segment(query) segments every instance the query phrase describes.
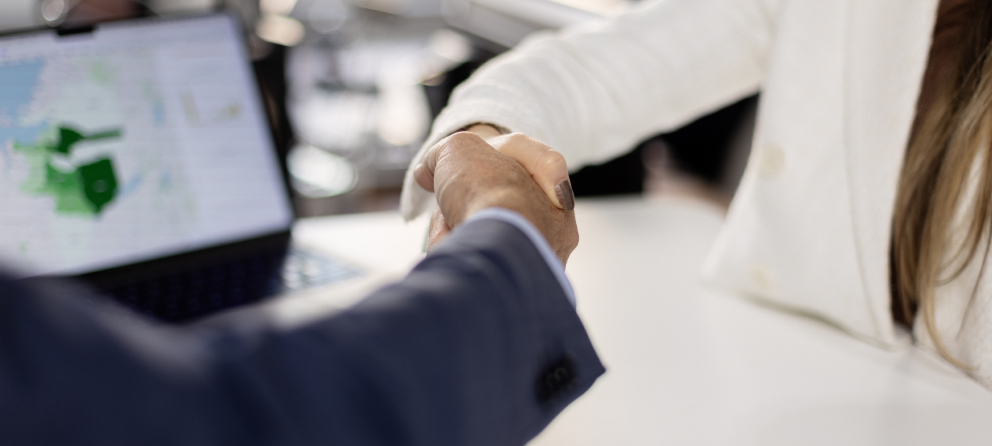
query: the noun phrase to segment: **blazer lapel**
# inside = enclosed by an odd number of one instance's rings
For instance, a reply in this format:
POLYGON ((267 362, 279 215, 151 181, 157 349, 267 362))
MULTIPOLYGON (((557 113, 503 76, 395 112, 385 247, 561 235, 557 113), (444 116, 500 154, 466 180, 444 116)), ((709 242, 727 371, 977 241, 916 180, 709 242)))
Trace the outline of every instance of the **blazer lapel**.
POLYGON ((880 339, 897 343, 891 320, 889 305, 889 254, 891 223, 898 181, 909 136, 928 55, 938 0, 852 0, 849 4, 845 76, 845 138, 846 164, 855 239, 866 296, 873 313, 880 339))

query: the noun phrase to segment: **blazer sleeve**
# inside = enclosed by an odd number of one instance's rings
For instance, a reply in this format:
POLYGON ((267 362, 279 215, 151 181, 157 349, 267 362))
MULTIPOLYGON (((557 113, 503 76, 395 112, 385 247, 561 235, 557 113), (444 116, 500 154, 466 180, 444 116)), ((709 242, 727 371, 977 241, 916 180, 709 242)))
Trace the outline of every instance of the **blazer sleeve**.
POLYGON ((559 34, 540 34, 527 39, 517 47, 485 65, 454 91, 448 106, 435 121, 431 134, 407 173, 401 204, 405 218, 413 218, 432 205, 432 195, 418 187, 411 174, 427 149, 442 138, 473 123, 490 123, 535 137, 563 154, 572 172, 585 165, 603 162, 632 149, 638 142, 654 134, 673 129, 692 119, 759 90, 772 48, 775 22, 782 0, 652 0, 630 12, 602 22, 579 26, 559 34))
POLYGON ((302 327, 282 330, 265 325, 201 329, 156 325, 64 283, 0 281, 0 444, 423 444, 523 444, 538 433, 560 410, 590 387, 603 369, 576 313, 536 248, 515 226, 496 220, 482 220, 464 224, 401 281, 378 291, 348 311, 302 327))

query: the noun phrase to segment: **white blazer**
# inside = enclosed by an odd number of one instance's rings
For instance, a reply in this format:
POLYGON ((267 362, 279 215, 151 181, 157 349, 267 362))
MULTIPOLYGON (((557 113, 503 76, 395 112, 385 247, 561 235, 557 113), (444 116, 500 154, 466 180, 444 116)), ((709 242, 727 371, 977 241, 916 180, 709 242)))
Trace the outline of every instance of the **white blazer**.
MULTIPOLYGON (((712 283, 745 296, 824 319, 862 339, 888 349, 908 344, 908 337, 894 328, 890 310, 889 253, 895 196, 931 42, 939 0, 668 0, 650 3, 609 21, 531 39, 487 65, 456 91, 448 108, 438 117, 426 146, 471 123, 488 122, 538 138, 564 154, 572 170, 615 157, 650 135, 669 130, 760 89, 762 93, 751 158, 720 235, 705 266, 703 275, 712 283)), ((974 266, 962 276, 937 290, 937 325, 952 353, 975 368, 972 376, 992 388, 992 303, 992 285, 981 287, 975 300, 969 299, 981 265, 974 266)), ((408 173, 402 199, 403 214, 410 218, 432 206, 432 197, 419 188, 408 173)), ((914 330, 920 343, 930 345, 921 320, 914 330)))

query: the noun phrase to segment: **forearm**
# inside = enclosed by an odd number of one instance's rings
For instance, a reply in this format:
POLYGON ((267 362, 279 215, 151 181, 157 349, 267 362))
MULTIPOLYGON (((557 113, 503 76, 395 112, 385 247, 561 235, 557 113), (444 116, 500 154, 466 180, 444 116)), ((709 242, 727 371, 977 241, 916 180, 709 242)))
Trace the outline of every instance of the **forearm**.
MULTIPOLYGON (((487 123, 534 137, 563 154, 571 170, 610 159, 630 149, 647 136, 679 126, 689 120, 757 90, 763 78, 771 47, 775 18, 781 0, 669 0, 652 3, 599 25, 583 27, 560 34, 535 37, 486 65, 455 91, 447 107, 436 120, 424 148, 457 130, 475 123, 487 123)), ((407 218, 426 209, 429 201, 415 190, 411 181, 406 181, 402 208, 407 218)))
POLYGON ((352 327, 370 332, 354 339, 375 340, 375 345, 357 345, 359 355, 366 356, 372 376, 381 375, 380 383, 397 383, 402 387, 389 389, 388 393, 407 396, 397 400, 397 413, 418 413, 408 430, 418 433, 416 444, 521 444, 537 434, 560 410, 589 387, 603 369, 571 304, 543 259, 514 227, 495 221, 477 221, 459 228, 403 281, 378 293, 344 316, 352 327), (568 362, 573 378, 552 392, 540 393, 540 386, 549 370, 568 362), (437 436, 461 434, 460 438, 437 436))
POLYGON ((246 369, 262 370, 259 393, 265 395, 275 382, 279 393, 269 411, 290 414, 301 422, 286 426, 286 432, 306 443, 338 442, 352 444, 390 443, 435 445, 448 444, 523 444, 543 429, 560 410, 590 387, 603 370, 581 323, 554 272, 529 239, 514 226, 498 221, 484 220, 464 223, 403 280, 381 290, 342 314, 274 339, 266 348, 244 358, 246 369), (342 438, 343 426, 356 425, 386 416, 388 429, 381 427, 342 438), (547 374, 562 366, 568 369, 568 379, 553 389, 545 385, 547 374), (266 365, 276 357, 280 362, 266 365))

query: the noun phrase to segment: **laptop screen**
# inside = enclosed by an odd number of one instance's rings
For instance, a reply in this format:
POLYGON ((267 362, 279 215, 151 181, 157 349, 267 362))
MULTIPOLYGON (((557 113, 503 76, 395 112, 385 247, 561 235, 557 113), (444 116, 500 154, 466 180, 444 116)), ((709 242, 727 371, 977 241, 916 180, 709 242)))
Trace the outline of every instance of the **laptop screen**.
POLYGON ((22 275, 86 273, 286 230, 291 226, 292 212, 247 53, 235 21, 226 14, 184 19, 132 21, 101 25, 92 32, 60 36, 50 30, 0 38, 0 264, 22 275))

